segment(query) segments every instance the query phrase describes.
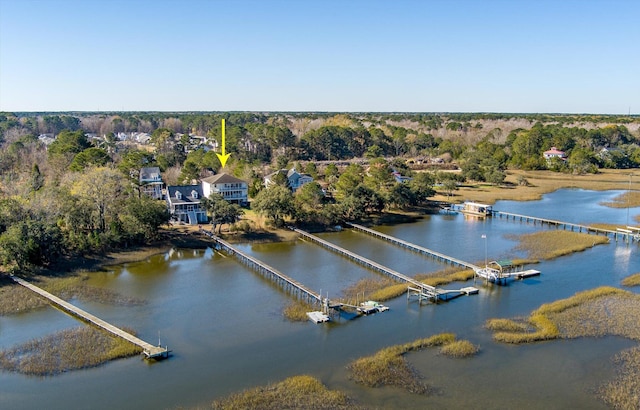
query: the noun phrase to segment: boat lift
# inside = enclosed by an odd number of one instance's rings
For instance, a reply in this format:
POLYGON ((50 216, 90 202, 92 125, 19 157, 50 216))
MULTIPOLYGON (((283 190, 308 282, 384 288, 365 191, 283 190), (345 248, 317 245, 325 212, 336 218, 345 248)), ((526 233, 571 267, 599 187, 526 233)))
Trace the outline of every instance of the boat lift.
POLYGON ((509 278, 523 279, 534 276, 540 275, 540 271, 532 269, 523 271, 521 270, 517 270, 517 266, 510 260, 502 260, 498 261, 493 261, 485 265, 485 267, 474 269, 475 275, 485 279, 485 281, 504 285, 509 278))

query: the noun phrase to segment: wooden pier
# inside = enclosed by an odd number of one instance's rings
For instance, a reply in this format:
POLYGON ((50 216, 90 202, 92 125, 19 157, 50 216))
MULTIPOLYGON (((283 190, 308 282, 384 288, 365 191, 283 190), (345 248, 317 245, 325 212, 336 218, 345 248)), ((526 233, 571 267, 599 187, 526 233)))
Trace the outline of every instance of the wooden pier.
POLYGON ((420 246, 389 235, 387 235, 369 228, 357 224, 349 223, 346 224, 358 231, 364 232, 377 238, 385 240, 399 246, 424 255, 427 255, 441 261, 452 264, 472 269, 480 268, 475 265, 452 257, 420 246))
POLYGON ((155 346, 142 340, 103 320, 71 304, 28 282, 14 276, 10 276, 15 282, 29 289, 50 301, 53 305, 70 314, 84 321, 94 325, 112 334, 128 341, 142 348, 146 358, 167 358, 170 352, 167 347, 155 346))
POLYGON ((240 261, 247 266, 259 272, 260 274, 291 290, 294 295, 309 302, 317 302, 325 306, 330 305, 328 299, 323 300, 321 295, 305 287, 305 286, 265 263, 237 249, 227 242, 214 235, 211 235, 212 239, 218 244, 227 252, 234 255, 240 261))
POLYGON ((434 300, 445 299, 449 291, 444 291, 435 287, 425 284, 401 273, 384 266, 380 264, 318 237, 307 232, 296 228, 290 228, 294 231, 298 233, 304 238, 322 246, 374 271, 381 273, 408 284, 422 294, 424 298, 429 298, 434 300))
POLYGON ((530 216, 494 210, 492 213, 496 217, 517 220, 529 223, 552 226, 556 226, 558 228, 562 227, 563 229, 591 234, 609 236, 613 237, 616 241, 620 238, 627 242, 636 241, 640 241, 640 235, 638 229, 633 227, 626 227, 632 229, 627 229, 611 230, 599 228, 555 220, 530 216))

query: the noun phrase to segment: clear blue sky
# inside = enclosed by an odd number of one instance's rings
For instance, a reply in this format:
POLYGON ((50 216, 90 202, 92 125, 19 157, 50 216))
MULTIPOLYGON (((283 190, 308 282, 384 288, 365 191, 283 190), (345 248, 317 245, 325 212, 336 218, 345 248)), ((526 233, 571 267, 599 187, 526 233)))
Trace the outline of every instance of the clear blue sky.
POLYGON ((628 113, 640 113, 640 0, 501 0, 327 1, 83 0, 0 0, 0 111, 126 110, 197 111, 375 111, 628 113))

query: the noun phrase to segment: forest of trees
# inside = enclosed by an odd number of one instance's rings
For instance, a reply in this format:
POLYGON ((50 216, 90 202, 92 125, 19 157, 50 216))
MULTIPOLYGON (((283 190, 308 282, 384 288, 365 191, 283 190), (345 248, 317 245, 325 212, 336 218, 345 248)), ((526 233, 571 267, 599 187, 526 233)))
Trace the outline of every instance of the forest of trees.
MULTIPOLYGON (((157 238, 159 227, 170 220, 165 204, 140 195, 136 172, 144 166, 159 166, 166 184, 185 184, 220 171, 220 163, 212 147, 202 141, 221 141, 221 119, 226 119, 226 151, 233 153, 224 171, 248 181, 253 209, 265 214, 278 226, 288 219, 307 224, 331 225, 388 209, 424 205, 435 192, 433 187, 450 192, 466 180, 502 184, 509 168, 532 170, 541 169, 577 174, 595 172, 602 168, 640 168, 640 117, 619 116, 524 114, 334 113, 0 113, 0 262, 6 271, 22 271, 49 264, 62 255, 76 255, 136 245, 157 238), (270 172, 290 166, 309 174, 316 179, 293 194, 284 181, 265 190, 261 179, 270 172), (567 160, 546 161, 541 154, 553 146, 566 152, 567 160), (407 183, 395 183, 393 170, 413 178, 407 183), (144 133, 149 136, 143 143, 125 138, 132 133, 144 133), (458 173, 437 172, 438 169, 459 169, 458 173)), ((205 200, 210 216, 220 224, 234 222, 242 211, 222 203, 218 197, 205 200)))

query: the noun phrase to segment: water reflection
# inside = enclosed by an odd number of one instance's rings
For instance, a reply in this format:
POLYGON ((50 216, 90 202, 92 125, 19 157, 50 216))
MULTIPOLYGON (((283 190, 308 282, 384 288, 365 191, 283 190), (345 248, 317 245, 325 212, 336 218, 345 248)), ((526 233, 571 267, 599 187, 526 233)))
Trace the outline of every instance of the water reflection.
MULTIPOLYGON (((329 326, 285 321, 281 309, 294 299, 288 292, 231 258, 210 250, 177 250, 141 262, 112 267, 109 272, 93 272, 88 284, 149 301, 143 306, 113 306, 88 302, 81 306, 105 320, 135 328, 143 339, 156 341, 159 333, 175 354, 171 360, 152 366, 143 365, 137 358, 114 362, 102 367, 46 379, 36 379, 0 372, 0 408, 22 409, 113 408, 153 409, 202 405, 215 398, 250 387, 267 384, 297 374, 314 374, 331 387, 343 389, 371 408, 462 408, 604 408, 590 390, 611 375, 610 356, 632 342, 614 338, 586 339, 535 344, 528 346, 508 346, 493 344, 490 333, 483 326, 487 318, 525 316, 542 304, 602 285, 619 286, 620 278, 640 270, 637 244, 612 243, 536 265, 542 276, 499 286, 472 280, 444 288, 479 286, 479 295, 461 297, 439 305, 418 303, 403 296, 387 302, 390 311, 349 321, 345 315, 329 326), (351 360, 389 346, 442 332, 452 332, 481 346, 480 356, 467 360, 448 359, 431 350, 407 356, 439 393, 433 397, 419 397, 393 389, 366 389, 349 382, 344 368, 351 360)), ((459 214, 428 215, 414 223, 375 227, 380 231, 466 261, 485 263, 485 249, 481 234, 491 238, 486 253, 489 260, 514 258, 515 236, 548 228, 506 219, 471 220, 459 214)), ((380 276, 314 244, 300 241, 283 243, 243 244, 238 247, 314 290, 333 295, 361 279, 380 276)), ((599 204, 617 194, 564 189, 544 197, 542 201, 522 203, 500 200, 495 209, 578 223, 591 223, 599 220, 626 221, 626 211, 606 208, 599 204)), ((441 270, 448 265, 356 232, 348 231, 320 235, 325 239, 408 275, 441 270)), ((76 321, 51 308, 18 317, 0 317, 0 342, 3 346, 77 325, 76 321)))

